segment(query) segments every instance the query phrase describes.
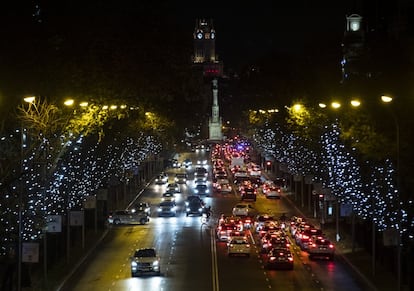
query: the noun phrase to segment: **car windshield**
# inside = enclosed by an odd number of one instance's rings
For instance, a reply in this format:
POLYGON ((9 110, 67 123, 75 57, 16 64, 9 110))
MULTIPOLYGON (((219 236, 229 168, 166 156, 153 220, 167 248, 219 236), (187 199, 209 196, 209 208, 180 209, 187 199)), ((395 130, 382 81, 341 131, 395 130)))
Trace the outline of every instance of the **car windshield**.
POLYGON ((239 209, 245 208, 248 206, 246 205, 237 205, 236 208, 241 208, 239 209))
POLYGON ((156 253, 154 249, 142 249, 135 252, 135 257, 155 257, 156 255, 156 253))
POLYGON ((161 201, 160 206, 174 206, 174 203, 169 201, 164 201, 166 202, 162 202, 161 201))
POLYGON ((247 244, 247 241, 243 239, 234 239, 230 242, 233 244, 247 244))

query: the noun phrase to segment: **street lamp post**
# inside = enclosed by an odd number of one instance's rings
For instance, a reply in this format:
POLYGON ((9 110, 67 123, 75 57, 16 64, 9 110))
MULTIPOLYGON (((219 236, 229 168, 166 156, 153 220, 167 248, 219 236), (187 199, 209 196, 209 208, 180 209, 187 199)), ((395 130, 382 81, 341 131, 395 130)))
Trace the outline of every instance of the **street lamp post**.
MULTIPOLYGON (((395 114, 394 111, 390 110, 391 115, 394 121, 396 133, 396 179, 398 198, 398 213, 401 214, 400 195, 401 195, 400 190, 400 127, 399 123, 398 118, 395 114)), ((401 256, 402 248, 401 235, 400 231, 402 226, 399 225, 398 230, 397 253, 397 281, 398 285, 397 286, 397 290, 401 290, 401 256)), ((385 95, 381 95, 381 102, 388 104, 393 101, 393 97, 385 95)), ((398 220, 401 225, 401 219, 398 220)))
MULTIPOLYGON (((20 147, 21 145, 20 152, 20 169, 21 175, 20 179, 21 179, 19 186, 20 186, 18 197, 18 233, 19 231, 18 238, 18 251, 17 274, 17 290, 20 291, 22 287, 22 262, 23 258, 22 254, 23 242, 23 213, 22 215, 23 209, 23 192, 22 194, 24 188, 22 178, 23 180, 24 164, 24 151, 27 146, 27 135, 24 126, 23 122, 21 122, 20 129, 20 147)), ((23 100, 31 105, 35 100, 35 96, 33 96, 23 98, 23 100)))

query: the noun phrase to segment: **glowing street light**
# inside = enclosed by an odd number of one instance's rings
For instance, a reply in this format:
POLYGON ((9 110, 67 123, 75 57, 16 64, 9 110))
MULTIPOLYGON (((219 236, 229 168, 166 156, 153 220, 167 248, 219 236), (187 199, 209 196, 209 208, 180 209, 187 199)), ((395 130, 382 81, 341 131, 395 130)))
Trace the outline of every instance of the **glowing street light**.
POLYGON ((27 97, 24 97, 23 100, 28 103, 33 103, 35 100, 36 99, 35 96, 31 96, 27 97))
POLYGON ((73 106, 74 102, 75 103, 74 99, 68 99, 64 101, 64 105, 67 106, 73 106))
POLYGON ((338 102, 335 101, 331 103, 331 107, 335 109, 337 109, 341 107, 341 104, 338 102))
POLYGON ((393 101, 393 97, 385 95, 382 95, 381 98, 382 102, 387 103, 389 103, 393 101))
POLYGON ((299 103, 293 105, 293 109, 295 112, 299 112, 303 109, 303 105, 301 104, 297 104, 299 103))
POLYGON ((354 99, 350 101, 351 105, 351 106, 355 107, 359 107, 361 104, 361 102, 359 100, 355 99, 354 99))

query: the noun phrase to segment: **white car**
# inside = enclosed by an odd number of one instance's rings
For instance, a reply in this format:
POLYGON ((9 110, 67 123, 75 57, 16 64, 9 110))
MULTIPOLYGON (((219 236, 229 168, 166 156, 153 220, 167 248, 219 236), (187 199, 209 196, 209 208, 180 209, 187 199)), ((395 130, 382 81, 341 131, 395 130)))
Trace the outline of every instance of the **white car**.
POLYGON ((274 198, 278 199, 281 198, 281 188, 277 186, 270 186, 265 193, 266 198, 274 198))
POLYGON ((227 245, 228 247, 228 256, 237 255, 251 256, 250 255, 250 245, 246 237, 242 236, 233 236, 227 245))
POLYGON ((257 214, 257 212, 256 210, 251 204, 247 203, 238 203, 240 204, 236 204, 233 208, 232 213, 234 216, 252 216, 257 214))
POLYGON ((144 249, 139 249, 135 251, 131 259, 131 276, 133 277, 138 276, 144 273, 152 272, 158 275, 161 273, 160 266, 160 259, 157 255, 155 248, 142 248, 144 249))

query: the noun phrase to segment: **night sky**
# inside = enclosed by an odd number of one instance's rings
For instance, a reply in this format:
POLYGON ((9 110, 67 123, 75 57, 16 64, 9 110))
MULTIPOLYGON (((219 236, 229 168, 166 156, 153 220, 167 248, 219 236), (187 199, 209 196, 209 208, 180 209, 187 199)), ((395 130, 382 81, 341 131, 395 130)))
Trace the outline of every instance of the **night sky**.
POLYGON ((11 4, 9 9, 2 9, 2 14, 13 15, 15 20, 19 17, 30 15, 32 20, 39 19, 47 26, 51 19, 55 17, 65 18, 67 23, 75 28, 78 16, 90 17, 92 21, 100 21, 105 22, 105 18, 131 18, 136 24, 136 29, 143 29, 155 23, 166 23, 166 33, 177 33, 183 35, 176 40, 187 37, 191 40, 196 18, 213 18, 217 33, 216 49, 220 59, 229 67, 239 67, 243 64, 251 62, 271 52, 285 52, 302 54, 310 48, 324 51, 333 49, 338 51, 345 26, 345 15, 351 13, 357 5, 353 3, 359 1, 311 1, 304 0, 290 1, 278 1, 266 0, 247 3, 243 1, 220 1, 216 0, 199 3, 189 4, 185 1, 133 1, 129 0, 117 1, 85 1, 75 0, 71 1, 35 0, 30 5, 28 1, 23 1, 11 4), (35 8, 36 3, 40 9, 35 8))
MULTIPOLYGON (((33 76, 33 72, 29 72, 30 65, 25 65, 20 56, 29 54, 33 52, 33 56, 27 56, 27 62, 35 60, 47 48, 57 52, 64 44, 66 51, 74 55, 78 51, 82 57, 82 43, 87 44, 91 37, 99 34, 108 41, 113 38, 120 41, 115 46, 122 48, 125 43, 144 46, 151 42, 148 47, 154 62, 158 61, 154 48, 162 52, 164 46, 172 50, 166 53, 173 55, 178 50, 184 58, 190 60, 193 52, 193 32, 197 18, 213 19, 217 35, 216 42, 216 51, 226 70, 242 71, 247 66, 273 62, 270 68, 277 67, 280 60, 296 60, 306 63, 296 64, 298 72, 307 66, 323 71, 323 66, 335 70, 334 74, 340 74, 339 63, 342 57, 341 44, 346 24, 346 15, 353 13, 360 13, 366 21, 365 29, 370 32, 376 30, 391 31, 386 25, 395 14, 396 2, 383 0, 329 0, 313 1, 309 0, 281 1, 267 0, 250 2, 214 0, 190 4, 184 1, 91 0, 38 0, 28 1, 18 0, 4 3, 0 12, 0 32, 3 38, 3 44, 0 48, 0 66, 6 69, 2 73, 6 79, 13 69, 18 77, 26 72, 27 77, 33 76)), ((403 8, 400 14, 407 14, 411 10, 403 8)), ((410 0, 398 0, 406 5, 410 0)), ((286 61, 284 66, 289 66, 291 61, 286 61)), ((334 82, 338 82, 339 77, 335 77, 334 82)), ((9 86, 7 82, 0 87, 9 86)), ((280 68, 282 74, 286 68, 280 68)), ((17 88, 9 88, 11 92, 17 88)))

